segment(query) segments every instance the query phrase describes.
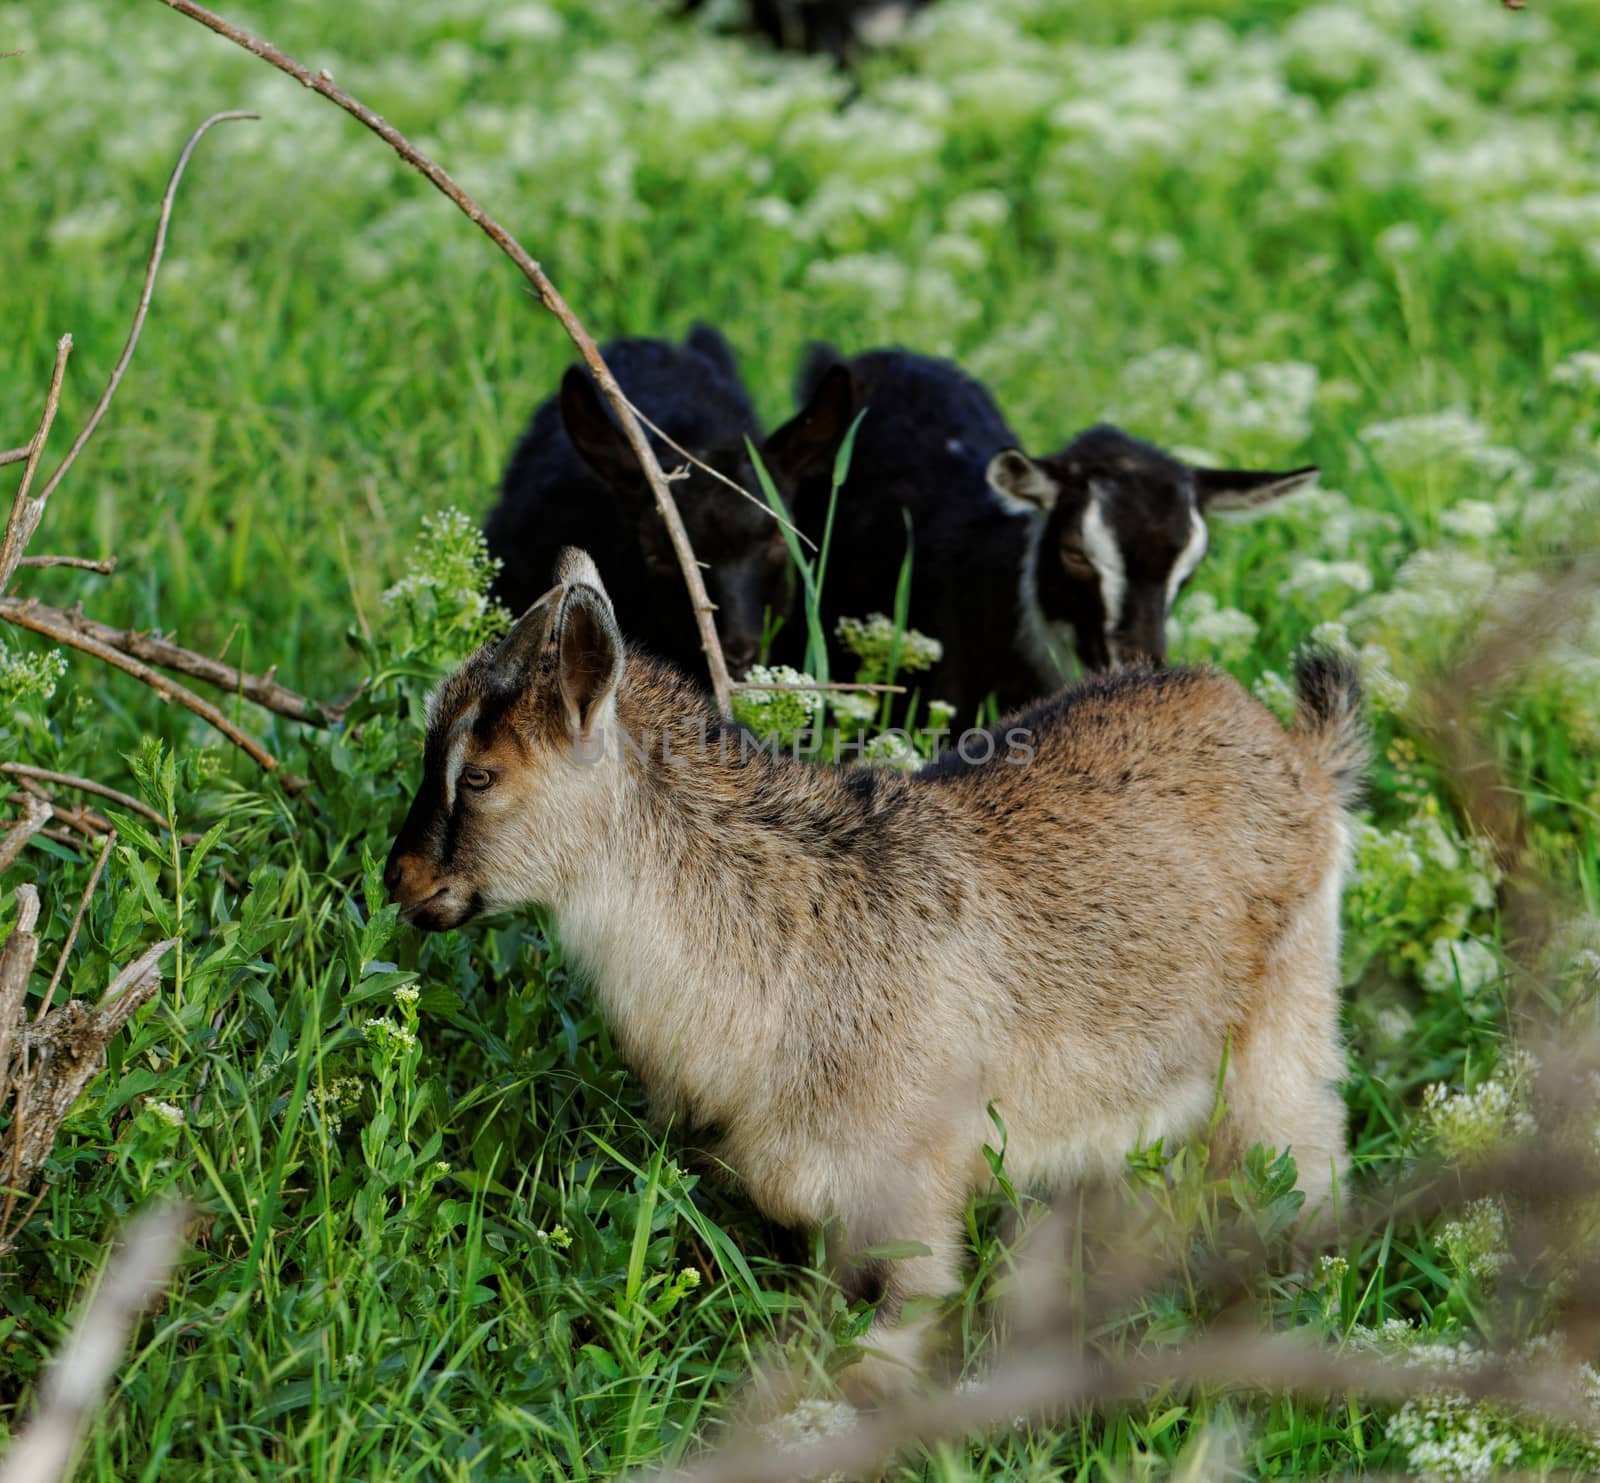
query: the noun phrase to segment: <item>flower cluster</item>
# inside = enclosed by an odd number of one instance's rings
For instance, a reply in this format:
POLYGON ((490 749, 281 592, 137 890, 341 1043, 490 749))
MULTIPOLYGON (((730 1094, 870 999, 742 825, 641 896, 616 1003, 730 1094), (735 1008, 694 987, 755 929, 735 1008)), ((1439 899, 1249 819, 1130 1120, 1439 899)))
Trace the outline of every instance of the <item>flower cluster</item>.
MULTIPOLYGON (((734 692, 733 702, 734 718, 761 738, 776 738, 786 745, 793 745, 801 736, 819 723, 824 704, 822 692, 806 689, 748 689, 734 692)), ((748 672, 745 682, 756 685, 803 686, 813 683, 812 677, 787 666, 754 666, 748 672)))
POLYGON ((1455 1269, 1482 1284, 1492 1284, 1510 1258, 1506 1240, 1506 1214, 1504 1206, 1497 1198, 1483 1198, 1469 1203, 1457 1218, 1444 1222, 1439 1231, 1439 1240, 1455 1269))
POLYGON ((57 684, 67 671, 67 659, 59 649, 49 649, 33 652, 14 650, 0 639, 0 715, 32 706, 43 706, 54 697, 57 684))
POLYGON ((424 657, 443 663, 456 659, 506 628, 510 616, 485 595, 499 564, 491 558, 476 522, 459 508, 423 517, 417 550, 408 563, 404 576, 383 593, 391 623, 406 631, 396 639, 424 657))
POLYGON ((859 661, 857 679, 862 683, 887 683, 891 674, 927 670, 943 658, 942 643, 911 629, 900 630, 882 613, 872 613, 865 620, 849 617, 840 618, 836 628, 837 635, 859 661))
POLYGON ((1530 1136, 1536 1127, 1528 1103, 1527 1083, 1532 1061, 1524 1054, 1511 1055, 1495 1074, 1470 1091, 1452 1091, 1441 1082, 1428 1085, 1423 1097, 1423 1123, 1429 1142, 1448 1161, 1465 1161, 1496 1150, 1509 1140, 1530 1136))

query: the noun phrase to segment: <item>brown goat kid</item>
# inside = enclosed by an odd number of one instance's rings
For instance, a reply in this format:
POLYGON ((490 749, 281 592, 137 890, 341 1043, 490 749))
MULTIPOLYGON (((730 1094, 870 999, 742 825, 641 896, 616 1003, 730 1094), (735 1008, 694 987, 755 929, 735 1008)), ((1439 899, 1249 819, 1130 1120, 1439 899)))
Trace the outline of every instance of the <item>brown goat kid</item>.
POLYGON ((783 1224, 830 1228, 846 1288, 883 1297, 859 1388, 880 1391, 918 1362, 921 1325, 896 1322, 905 1298, 945 1295, 957 1286, 965 1200, 991 1179, 982 1148, 996 1139, 988 1107, 1005 1120, 1009 1177, 1047 1187, 1117 1167, 1138 1138, 1177 1141, 1205 1125, 1226 1051, 1221 1157, 1234 1160, 1253 1140, 1293 1150, 1310 1209, 1327 1200, 1346 1159, 1337 994, 1338 913, 1348 808, 1366 755, 1356 680, 1346 660, 1311 657, 1298 666, 1299 716, 1289 732, 1229 678, 1203 671, 1135 669, 1085 683, 1009 720, 992 761, 968 766, 952 754, 918 776, 774 758, 708 715, 698 691, 668 666, 626 651, 596 570, 582 552, 565 553, 558 586, 440 687, 429 708, 424 779, 388 862, 386 881, 408 920, 431 931, 457 927, 480 911, 546 903, 659 1114, 708 1133, 761 1210, 783 1224), (924 1242, 930 1254, 888 1261, 864 1253, 891 1240, 924 1242))

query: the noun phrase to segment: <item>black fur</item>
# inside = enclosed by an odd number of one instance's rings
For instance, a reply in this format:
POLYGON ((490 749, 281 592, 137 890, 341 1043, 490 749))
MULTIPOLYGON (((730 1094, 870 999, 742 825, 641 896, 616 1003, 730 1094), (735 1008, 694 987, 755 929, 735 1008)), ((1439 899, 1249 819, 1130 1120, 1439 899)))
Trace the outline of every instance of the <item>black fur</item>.
MULTIPOLYGON (((680 567, 644 476, 586 370, 569 369, 560 393, 539 404, 506 469, 500 500, 484 527, 490 552, 503 563, 493 595, 518 615, 548 589, 560 549, 574 545, 591 553, 614 604, 619 625, 632 641, 704 680, 706 668, 680 567)), ((744 441, 760 442, 759 423, 730 346, 716 329, 697 323, 681 346, 655 338, 618 339, 603 347, 604 357, 629 399, 673 440, 759 499, 761 493, 744 441)), ((692 464, 688 475, 671 486, 694 551, 701 562, 729 670, 740 676, 757 655, 766 611, 787 618, 794 602, 794 577, 780 529, 770 513, 692 464)), ((810 458, 828 453, 813 446, 801 415, 769 439, 763 454, 776 484, 783 493, 810 458)), ((684 463, 683 457, 651 435, 659 460, 669 472, 684 463)))
MULTIPOLYGON (((986 389, 951 363, 900 350, 881 350, 847 361, 858 406, 868 409, 857 431, 847 482, 839 494, 821 601, 833 675, 848 680, 854 661, 833 634, 839 617, 892 612, 900 567, 910 539, 912 550, 910 626, 938 638, 945 647, 942 664, 916 680, 924 696, 949 700, 966 721, 992 690, 1006 711, 1041 693, 1033 668, 1017 650, 1016 590, 1027 538, 1025 521, 1006 510, 985 484, 985 471, 993 455, 1018 441, 986 389)), ((819 542, 829 505, 829 470, 803 482, 795 500, 798 524, 819 542)), ((825 345, 808 351, 798 383, 802 398, 813 392, 840 357, 825 345)), ((796 658, 804 634, 792 633, 789 657, 796 658)))
MULTIPOLYGON (((780 49, 829 54, 843 65, 868 33, 876 16, 896 10, 907 12, 922 8, 929 0, 748 0, 749 25, 780 49)), ((682 8, 685 13, 699 10, 704 0, 684 0, 682 8)))

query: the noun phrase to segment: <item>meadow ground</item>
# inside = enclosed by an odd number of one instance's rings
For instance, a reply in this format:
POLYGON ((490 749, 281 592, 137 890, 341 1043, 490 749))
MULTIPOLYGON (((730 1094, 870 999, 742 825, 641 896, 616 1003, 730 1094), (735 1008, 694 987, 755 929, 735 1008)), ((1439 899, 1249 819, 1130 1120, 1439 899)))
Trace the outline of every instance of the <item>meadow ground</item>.
MULTIPOLYGON (((14 1426, 119 1222, 160 1191, 188 1194, 201 1219, 168 1301, 129 1349, 83 1477, 594 1478, 691 1451, 774 1336, 818 1367, 862 1322, 795 1276, 803 1255, 683 1166, 689 1151, 645 1127, 639 1096, 553 940, 529 919, 424 940, 397 926, 374 881, 416 764, 416 697, 486 623, 470 542, 448 508, 481 518, 519 425, 570 359, 570 346, 484 239, 348 118, 158 3, 0 3, 0 120, 7 167, 0 250, 0 447, 29 436, 60 333, 75 335, 60 429, 79 425, 123 342, 166 172, 189 129, 221 107, 262 112, 204 140, 180 196, 164 275, 139 355, 102 432, 51 504, 33 550, 118 555, 117 575, 24 571, 18 587, 116 622, 157 627, 321 697, 372 681, 345 731, 315 733, 235 707, 312 789, 291 801, 186 714, 92 663, 55 664, 29 636, 0 631, 0 753, 140 790, 177 830, 124 828, 65 978, 85 998, 149 941, 178 935, 166 982, 72 1117, 0 1280, 0 1417, 14 1426)), ((728 330, 765 417, 783 418, 799 347, 812 336, 954 354, 985 379, 1035 452, 1104 414, 1144 435, 1227 463, 1320 463, 1323 487, 1268 520, 1223 526, 1174 623, 1177 654, 1220 663, 1279 705, 1290 653, 1311 635, 1360 650, 1379 751, 1346 912, 1351 1124, 1358 1185, 1429 1154, 1464 1158, 1526 1122, 1526 1066, 1507 1035, 1498 882, 1414 709, 1426 670, 1460 645, 1497 574, 1580 539, 1600 500, 1600 34, 1583 0, 1512 13, 1495 1, 943 0, 852 86, 824 64, 774 56, 638 0, 279 1, 233 15, 347 86, 426 145, 527 242, 595 333, 677 333, 701 316, 728 330)), ((1165 1477, 1200 1422, 1227 1417, 1250 1473, 1293 1478, 1386 1467, 1468 1478, 1491 1466, 1594 1467, 1600 1433, 1541 1428, 1489 1408, 1252 1400, 1200 1392, 914 1457, 903 1477, 1165 1477)), ((1590 614, 1496 701, 1493 740, 1569 926, 1558 941, 1561 1005, 1583 1017, 1600 979, 1600 626, 1590 614)), ((1399 1351, 1504 1338, 1495 1292, 1508 1212, 1494 1203, 1348 1246, 1311 1279, 1258 1294, 1263 1320, 1399 1351)), ((39 881, 52 964, 90 865, 46 840, 0 881, 3 920, 22 880, 39 881)), ((1003 1250, 988 1206, 974 1213, 965 1360, 981 1369, 1003 1250)), ((1127 1342, 1154 1342, 1203 1318, 1176 1292, 1129 1321, 1127 1342)))

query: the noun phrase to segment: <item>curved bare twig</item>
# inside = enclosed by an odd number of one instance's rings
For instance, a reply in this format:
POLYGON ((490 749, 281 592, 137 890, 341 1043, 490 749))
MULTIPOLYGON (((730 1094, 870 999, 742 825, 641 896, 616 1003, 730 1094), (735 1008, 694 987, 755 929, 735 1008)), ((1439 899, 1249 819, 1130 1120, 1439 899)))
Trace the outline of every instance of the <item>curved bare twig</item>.
POLYGON ((47 481, 39 496, 41 506, 59 484, 101 421, 132 358, 151 302, 156 278, 164 252, 165 242, 176 191, 198 141, 219 122, 260 118, 257 113, 239 110, 229 110, 213 114, 202 122, 189 137, 173 169, 163 196, 156 234, 140 298, 128 338, 101 398, 61 462, 47 481))
POLYGON ((451 201, 505 253, 531 283, 542 304, 555 315, 575 345, 611 406, 652 490, 659 513, 666 526, 687 587, 718 707, 723 715, 731 715, 729 677, 712 616, 714 610, 668 484, 645 431, 591 336, 539 265, 506 229, 447 173, 389 123, 355 97, 336 86, 326 72, 314 72, 276 48, 191 0, 160 0, 163 4, 198 22, 336 104, 377 135, 451 201))

